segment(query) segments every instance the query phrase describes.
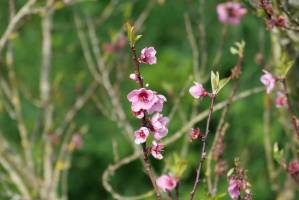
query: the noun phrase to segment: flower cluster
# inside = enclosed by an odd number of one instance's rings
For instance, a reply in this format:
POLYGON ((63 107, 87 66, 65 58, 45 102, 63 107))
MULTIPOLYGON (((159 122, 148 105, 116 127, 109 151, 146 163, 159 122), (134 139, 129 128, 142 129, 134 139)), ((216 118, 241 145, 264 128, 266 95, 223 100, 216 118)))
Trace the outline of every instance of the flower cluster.
MULTIPOLYGON (((148 149, 152 156, 157 159, 161 160, 163 157, 162 153, 164 146, 157 142, 167 135, 168 131, 167 125, 169 121, 168 117, 164 117, 161 113, 163 109, 163 105, 166 100, 165 96, 161 95, 156 92, 146 88, 142 87, 142 88, 131 91, 127 96, 128 101, 131 103, 131 109, 133 114, 136 118, 143 119, 143 126, 137 130, 134 134, 136 144, 142 144, 147 142, 148 137, 152 134, 154 141, 152 141, 152 146, 148 149)), ((157 59, 156 58, 156 51, 153 47, 150 47, 142 49, 141 54, 139 59, 138 57, 138 62, 142 63, 151 64, 155 64, 157 59)), ((130 79, 136 81, 137 83, 142 80, 139 74, 134 73, 130 75, 130 79)))
MULTIPOLYGON (((269 72, 265 70, 263 70, 264 74, 261 76, 260 81, 264 84, 266 88, 266 92, 269 94, 274 90, 276 83, 279 79, 269 72)), ((277 94, 275 101, 276 106, 277 108, 284 107, 286 104, 287 106, 287 99, 286 95, 282 92, 278 91, 277 94)))
POLYGON ((228 176, 228 180, 229 184, 228 188, 228 192, 231 198, 234 199, 248 200, 252 200, 251 187, 251 186, 247 179, 246 175, 245 170, 240 167, 238 163, 238 161, 236 161, 236 165, 234 169, 234 173, 232 175, 228 176), (243 195, 240 194, 243 193, 243 195))
POLYGON ((267 0, 260 0, 259 3, 258 7, 263 9, 267 16, 266 24, 269 29, 271 29, 275 27, 284 28, 287 26, 287 21, 285 17, 280 15, 275 14, 271 1, 267 0))
POLYGON ((295 182, 296 181, 298 184, 299 182, 299 162, 295 160, 291 161, 288 165, 288 172, 295 182))
POLYGON ((218 17, 221 22, 227 24, 237 25, 240 23, 241 19, 247 12, 246 8, 243 8, 240 3, 232 2, 227 2, 218 5, 217 8, 218 17))

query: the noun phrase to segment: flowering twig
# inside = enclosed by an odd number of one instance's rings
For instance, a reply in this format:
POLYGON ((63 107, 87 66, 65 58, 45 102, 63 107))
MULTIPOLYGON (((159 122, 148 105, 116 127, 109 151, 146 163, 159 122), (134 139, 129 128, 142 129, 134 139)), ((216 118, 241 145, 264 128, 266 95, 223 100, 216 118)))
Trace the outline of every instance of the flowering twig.
POLYGON ((211 119, 212 114, 214 106, 214 104, 216 96, 217 95, 213 94, 211 96, 211 101, 209 109, 209 112, 207 120, 205 133, 202 138, 202 147, 199 156, 199 161, 198 166, 196 170, 196 176, 192 191, 190 193, 190 198, 188 199, 192 200, 193 199, 195 194, 198 187, 198 185, 200 181, 200 175, 202 166, 204 161, 206 157, 206 141, 209 134, 209 130, 211 119))
MULTIPOLYGON (((154 175, 152 170, 152 166, 150 161, 148 157, 148 149, 145 142, 144 144, 143 142, 142 146, 144 159, 145 165, 146 170, 149 177, 151 181, 154 188, 157 199, 161 199, 161 195, 156 183, 156 179, 154 175)), ((132 59, 134 63, 135 67, 135 72, 137 79, 137 83, 138 83, 140 88, 142 88, 144 87, 143 78, 141 77, 140 68, 140 63, 137 56, 136 49, 134 45, 131 46, 132 59)), ((141 125, 142 127, 146 127, 147 123, 147 116, 145 111, 143 118, 142 119, 141 125)))

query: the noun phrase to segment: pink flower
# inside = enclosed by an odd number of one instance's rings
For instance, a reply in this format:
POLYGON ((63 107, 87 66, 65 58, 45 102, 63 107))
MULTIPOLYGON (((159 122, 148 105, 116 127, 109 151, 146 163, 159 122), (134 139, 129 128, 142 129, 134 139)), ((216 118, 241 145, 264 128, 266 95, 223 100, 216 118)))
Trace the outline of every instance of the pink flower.
POLYGON ((156 103, 157 99, 156 95, 155 94, 152 90, 147 90, 144 88, 139 88, 141 89, 131 91, 127 96, 128 100, 132 103, 131 108, 133 112, 138 112, 143 109, 144 110, 148 110, 156 103))
POLYGON ((140 59, 142 63, 148 64, 153 65, 151 64, 156 64, 157 60, 156 55, 155 57, 156 53, 156 49, 155 51, 154 47, 148 47, 147 49, 147 47, 142 49, 140 59))
POLYGON ((141 109, 141 110, 137 112, 133 112, 133 114, 136 118, 141 119, 144 117, 144 113, 145 111, 141 109))
POLYGON ((80 149, 82 146, 82 138, 81 134, 74 134, 72 138, 72 144, 74 145, 75 149, 80 149))
POLYGON ((287 103, 287 98, 285 94, 281 92, 279 92, 278 91, 277 96, 275 100, 276 107, 279 108, 285 106, 287 103))
POLYGON ((194 140, 195 140, 201 137, 202 134, 199 128, 193 128, 191 133, 190 136, 191 141, 194 140))
POLYGON ((194 98, 199 99, 201 97, 208 96, 208 94, 203 87, 202 84, 200 84, 196 82, 194 82, 194 84, 191 88, 190 86, 189 92, 194 98))
POLYGON ((260 80, 266 87, 266 91, 268 94, 274 89, 276 81, 276 79, 272 74, 265 70, 263 70, 264 73, 265 74, 261 76, 260 80))
POLYGON ((150 150, 151 150, 151 153, 153 157, 159 160, 163 159, 162 151, 163 151, 164 146, 161 144, 159 144, 155 141, 153 141, 152 144, 152 146, 150 150))
POLYGON ((160 112, 162 111, 164 102, 166 102, 167 101, 165 97, 166 96, 160 95, 156 95, 157 100, 156 101, 154 105, 148 110, 148 113, 151 114, 155 112, 160 112))
POLYGON ((159 113, 156 113, 151 119, 151 123, 153 127, 154 137, 154 138, 158 140, 166 136, 168 132, 168 130, 166 126, 168 124, 169 120, 167 117, 163 117, 163 115, 159 113))
POLYGON ((134 81, 137 82, 138 82, 138 76, 134 73, 133 73, 129 75, 129 78, 134 81))
POLYGON ((228 24, 236 25, 240 23, 241 18, 245 15, 247 11, 246 8, 243 8, 240 3, 230 2, 226 2, 228 3, 224 3, 217 5, 217 11, 219 20, 223 23, 228 24))
POLYGON ((291 161, 288 165, 288 172, 292 175, 294 175, 299 174, 299 162, 295 160, 293 161, 291 161))
POLYGON ((159 177, 158 177, 156 181, 157 186, 161 188, 164 192, 170 191, 174 189, 176 187, 177 183, 175 179, 175 178, 170 175, 163 175, 159 177))
POLYGON ((237 199, 240 195, 241 188, 242 186, 242 182, 239 180, 233 178, 229 180, 229 184, 228 191, 229 194, 232 199, 237 199))
POLYGON ((139 130, 135 131, 135 142, 136 144, 140 144, 145 143, 149 134, 149 130, 145 127, 141 127, 139 130))

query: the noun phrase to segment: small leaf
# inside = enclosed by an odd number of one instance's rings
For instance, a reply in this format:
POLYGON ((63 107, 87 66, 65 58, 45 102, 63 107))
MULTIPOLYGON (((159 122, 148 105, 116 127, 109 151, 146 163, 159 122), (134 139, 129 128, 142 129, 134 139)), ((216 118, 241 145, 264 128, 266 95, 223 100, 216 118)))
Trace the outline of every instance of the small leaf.
POLYGON ((238 50, 236 48, 232 47, 230 49, 231 54, 236 55, 238 54, 238 50))
POLYGON ((211 84, 213 93, 216 94, 217 92, 218 87, 219 83, 219 74, 217 71, 216 74, 212 71, 211 72, 211 84))
POLYGON ((234 172, 234 168, 231 168, 227 173, 227 177, 230 177, 234 172))
POLYGON ((277 65, 276 67, 276 71, 277 75, 281 78, 285 78, 291 68, 294 64, 294 61, 289 58, 286 53, 283 53, 281 57, 280 61, 277 65))
POLYGON ((132 26, 131 25, 128 21, 125 25, 128 37, 128 39, 130 43, 131 48, 133 45, 134 47, 134 36, 135 38, 134 33, 134 27, 132 26))
POLYGON ((137 35, 134 40, 135 43, 143 36, 141 35, 137 35))
POLYGON ((219 82, 219 84, 217 89, 217 93, 219 93, 222 88, 229 82, 231 78, 229 77, 227 78, 221 79, 219 82))
POLYGON ((280 150, 277 143, 278 142, 274 143, 273 150, 273 156, 275 161, 279 163, 281 163, 282 159, 283 161, 283 156, 284 152, 283 149, 280 150))

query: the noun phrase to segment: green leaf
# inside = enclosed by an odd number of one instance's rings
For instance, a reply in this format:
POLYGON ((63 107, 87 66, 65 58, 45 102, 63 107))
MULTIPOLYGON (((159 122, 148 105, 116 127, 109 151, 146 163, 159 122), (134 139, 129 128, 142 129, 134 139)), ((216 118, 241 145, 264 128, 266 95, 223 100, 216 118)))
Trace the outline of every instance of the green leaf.
POLYGON ((134 39, 134 43, 135 43, 143 36, 141 35, 137 35, 134 39))
POLYGON ((219 93, 222 88, 229 82, 231 78, 229 77, 227 78, 222 79, 219 81, 218 90, 217 88, 217 93, 219 93))
POLYGON ((276 71, 277 75, 281 78, 285 78, 287 74, 291 68, 294 64, 294 61, 289 58, 286 53, 283 53, 281 57, 280 61, 276 67, 276 71))
POLYGON ((236 55, 238 54, 238 50, 236 48, 232 47, 230 49, 231 54, 236 55))
POLYGON ((211 71, 211 83, 213 94, 217 94, 217 90, 219 83, 219 74, 218 72, 214 73, 215 72, 211 71))
POLYGON ((231 168, 227 173, 227 177, 230 177, 234 172, 234 168, 231 168))
POLYGON ((273 155, 274 159, 276 162, 281 163, 281 162, 283 159, 284 152, 283 149, 280 150, 277 143, 278 142, 274 143, 273 150, 273 155))
POLYGON ((130 43, 131 48, 133 45, 134 47, 135 42, 134 44, 134 37, 135 39, 134 32, 134 27, 132 26, 131 25, 128 21, 125 25, 127 33, 128 39, 128 40, 130 43))

